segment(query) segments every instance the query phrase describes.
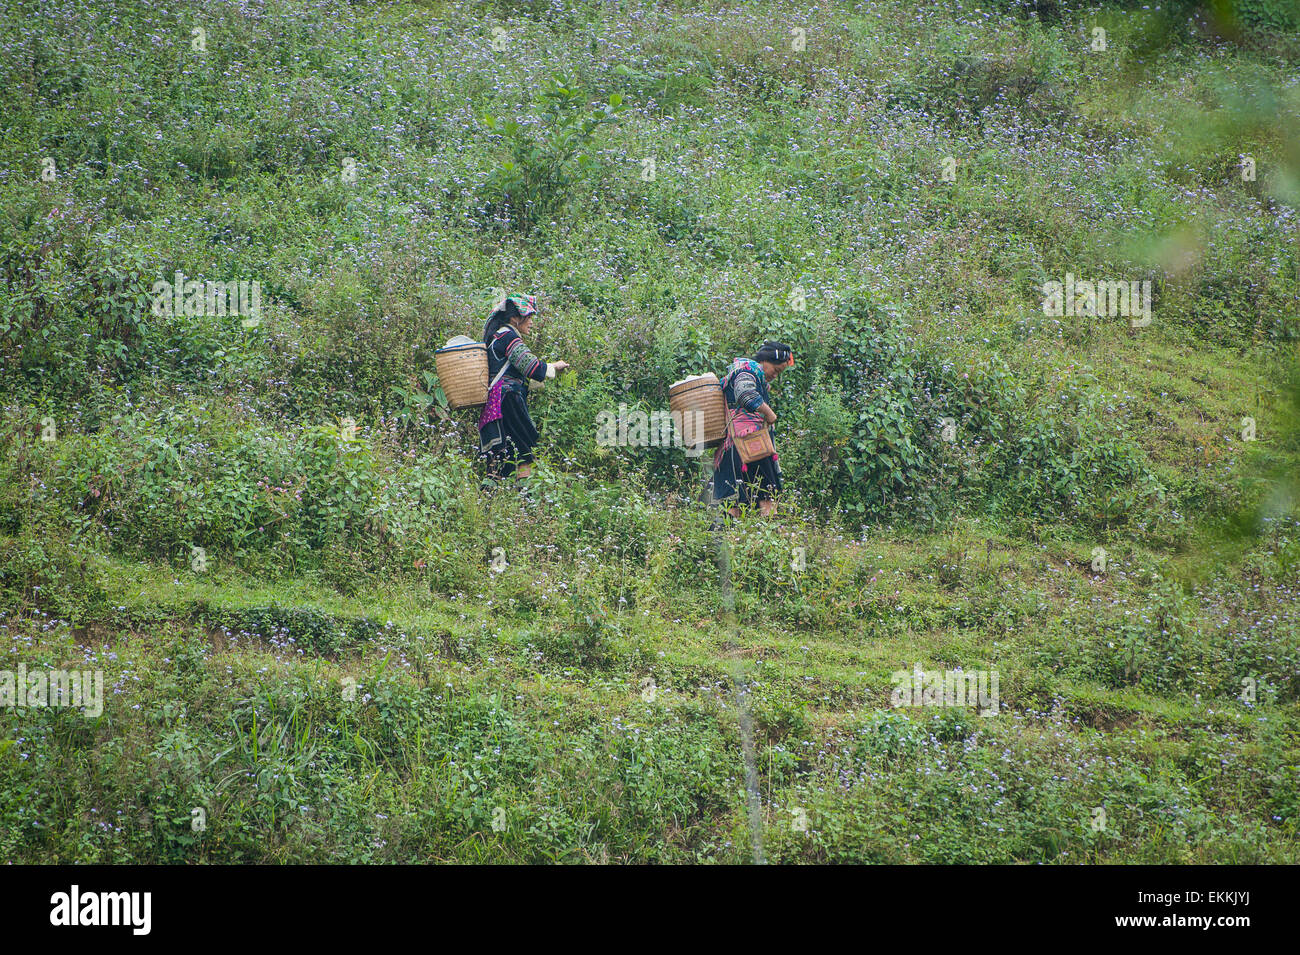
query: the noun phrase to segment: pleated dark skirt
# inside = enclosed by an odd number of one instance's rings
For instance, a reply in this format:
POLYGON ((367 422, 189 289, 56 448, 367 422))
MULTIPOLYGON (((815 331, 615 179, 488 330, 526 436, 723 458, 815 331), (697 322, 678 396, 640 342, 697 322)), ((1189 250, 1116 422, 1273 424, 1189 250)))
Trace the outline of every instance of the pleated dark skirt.
POLYGON ((783 489, 783 482, 775 454, 743 466, 735 447, 729 447, 718 457, 715 467, 713 482, 713 496, 715 501, 733 504, 747 505, 756 500, 770 500, 783 489))
POLYGON ((533 463, 534 450, 539 438, 539 433, 529 413, 526 398, 527 385, 502 387, 501 418, 487 424, 480 429, 480 453, 487 461, 489 475, 498 479, 509 477, 520 465, 533 463))

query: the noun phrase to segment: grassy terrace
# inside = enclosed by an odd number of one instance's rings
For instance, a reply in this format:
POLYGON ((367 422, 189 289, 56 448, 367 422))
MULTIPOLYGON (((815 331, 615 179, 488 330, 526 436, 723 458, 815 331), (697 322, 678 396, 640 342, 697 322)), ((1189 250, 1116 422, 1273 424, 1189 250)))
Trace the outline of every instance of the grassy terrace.
POLYGON ((1300 294, 1298 26, 1282 5, 1239 3, 1245 33, 1224 39, 1192 3, 1164 15, 1126 4, 922 3, 468 3, 198 2, 177 10, 65 0, 0 11, 0 593, 0 668, 103 670, 103 713, 48 707, 0 708, 0 856, 27 862, 749 862, 1289 863, 1300 862, 1300 409, 1295 382, 1300 294), (751 352, 766 337, 793 344, 798 365, 776 385, 777 443, 790 494, 777 518, 720 522, 698 503, 702 474, 677 448, 600 448, 592 438, 599 410, 666 408, 668 383, 751 352), (480 489, 472 413, 448 410, 431 353, 450 336, 479 330, 496 286, 542 295, 534 351, 576 369, 532 398, 543 458, 526 491, 480 489), (1043 314, 1043 283, 1073 277, 1152 282, 1152 320, 1043 314), (260 282, 259 318, 155 313, 152 286, 180 271, 197 280, 260 282), (895 674, 913 669, 998 675, 996 716, 972 706, 894 706, 895 674))

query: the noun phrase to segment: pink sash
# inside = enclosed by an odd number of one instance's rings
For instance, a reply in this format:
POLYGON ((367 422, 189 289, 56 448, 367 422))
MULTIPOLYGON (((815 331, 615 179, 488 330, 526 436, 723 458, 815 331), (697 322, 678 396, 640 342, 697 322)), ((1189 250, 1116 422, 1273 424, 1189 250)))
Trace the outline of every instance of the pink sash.
POLYGON ((489 390, 487 401, 481 414, 478 426, 480 430, 490 423, 500 419, 502 415, 501 407, 502 403, 502 383, 498 382, 489 390))

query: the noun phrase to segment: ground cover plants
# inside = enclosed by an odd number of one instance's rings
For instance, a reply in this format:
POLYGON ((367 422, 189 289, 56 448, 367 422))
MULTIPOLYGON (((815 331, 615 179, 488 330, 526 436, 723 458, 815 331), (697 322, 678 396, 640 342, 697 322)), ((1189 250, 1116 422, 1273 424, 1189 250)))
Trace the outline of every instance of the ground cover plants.
POLYGON ((179 7, 62 0, 6 4, 0 24, 0 671, 102 670, 103 712, 18 704, 0 709, 0 852, 17 862, 504 862, 1295 863, 1300 819, 1300 530, 1297 526, 1300 140, 1297 26, 1286 3, 791 3, 198 2, 179 7), (593 439, 601 411, 666 409, 670 383, 751 353, 766 338, 792 344, 798 363, 776 383, 777 443, 790 494, 775 519, 723 520, 700 500, 705 471, 680 448, 604 446, 593 439), (527 492, 481 488, 472 413, 450 409, 432 355, 453 334, 476 334, 503 289, 540 294, 534 350, 575 370, 532 398, 544 444, 527 492), (1045 310, 1046 282, 1149 282, 1151 316, 1045 310), (918 673, 998 676, 996 705, 898 705, 900 677, 918 673))

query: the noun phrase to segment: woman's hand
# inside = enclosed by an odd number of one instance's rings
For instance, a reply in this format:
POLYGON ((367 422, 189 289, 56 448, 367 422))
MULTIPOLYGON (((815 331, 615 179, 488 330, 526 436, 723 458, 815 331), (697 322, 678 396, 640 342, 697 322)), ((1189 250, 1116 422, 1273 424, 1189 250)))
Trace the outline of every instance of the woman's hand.
POLYGON ((563 361, 553 362, 553 366, 557 375, 562 373, 570 368, 569 364, 563 361))
POLYGON ((777 419, 777 416, 771 407, 766 402, 760 406, 759 411, 768 425, 774 425, 777 419))

